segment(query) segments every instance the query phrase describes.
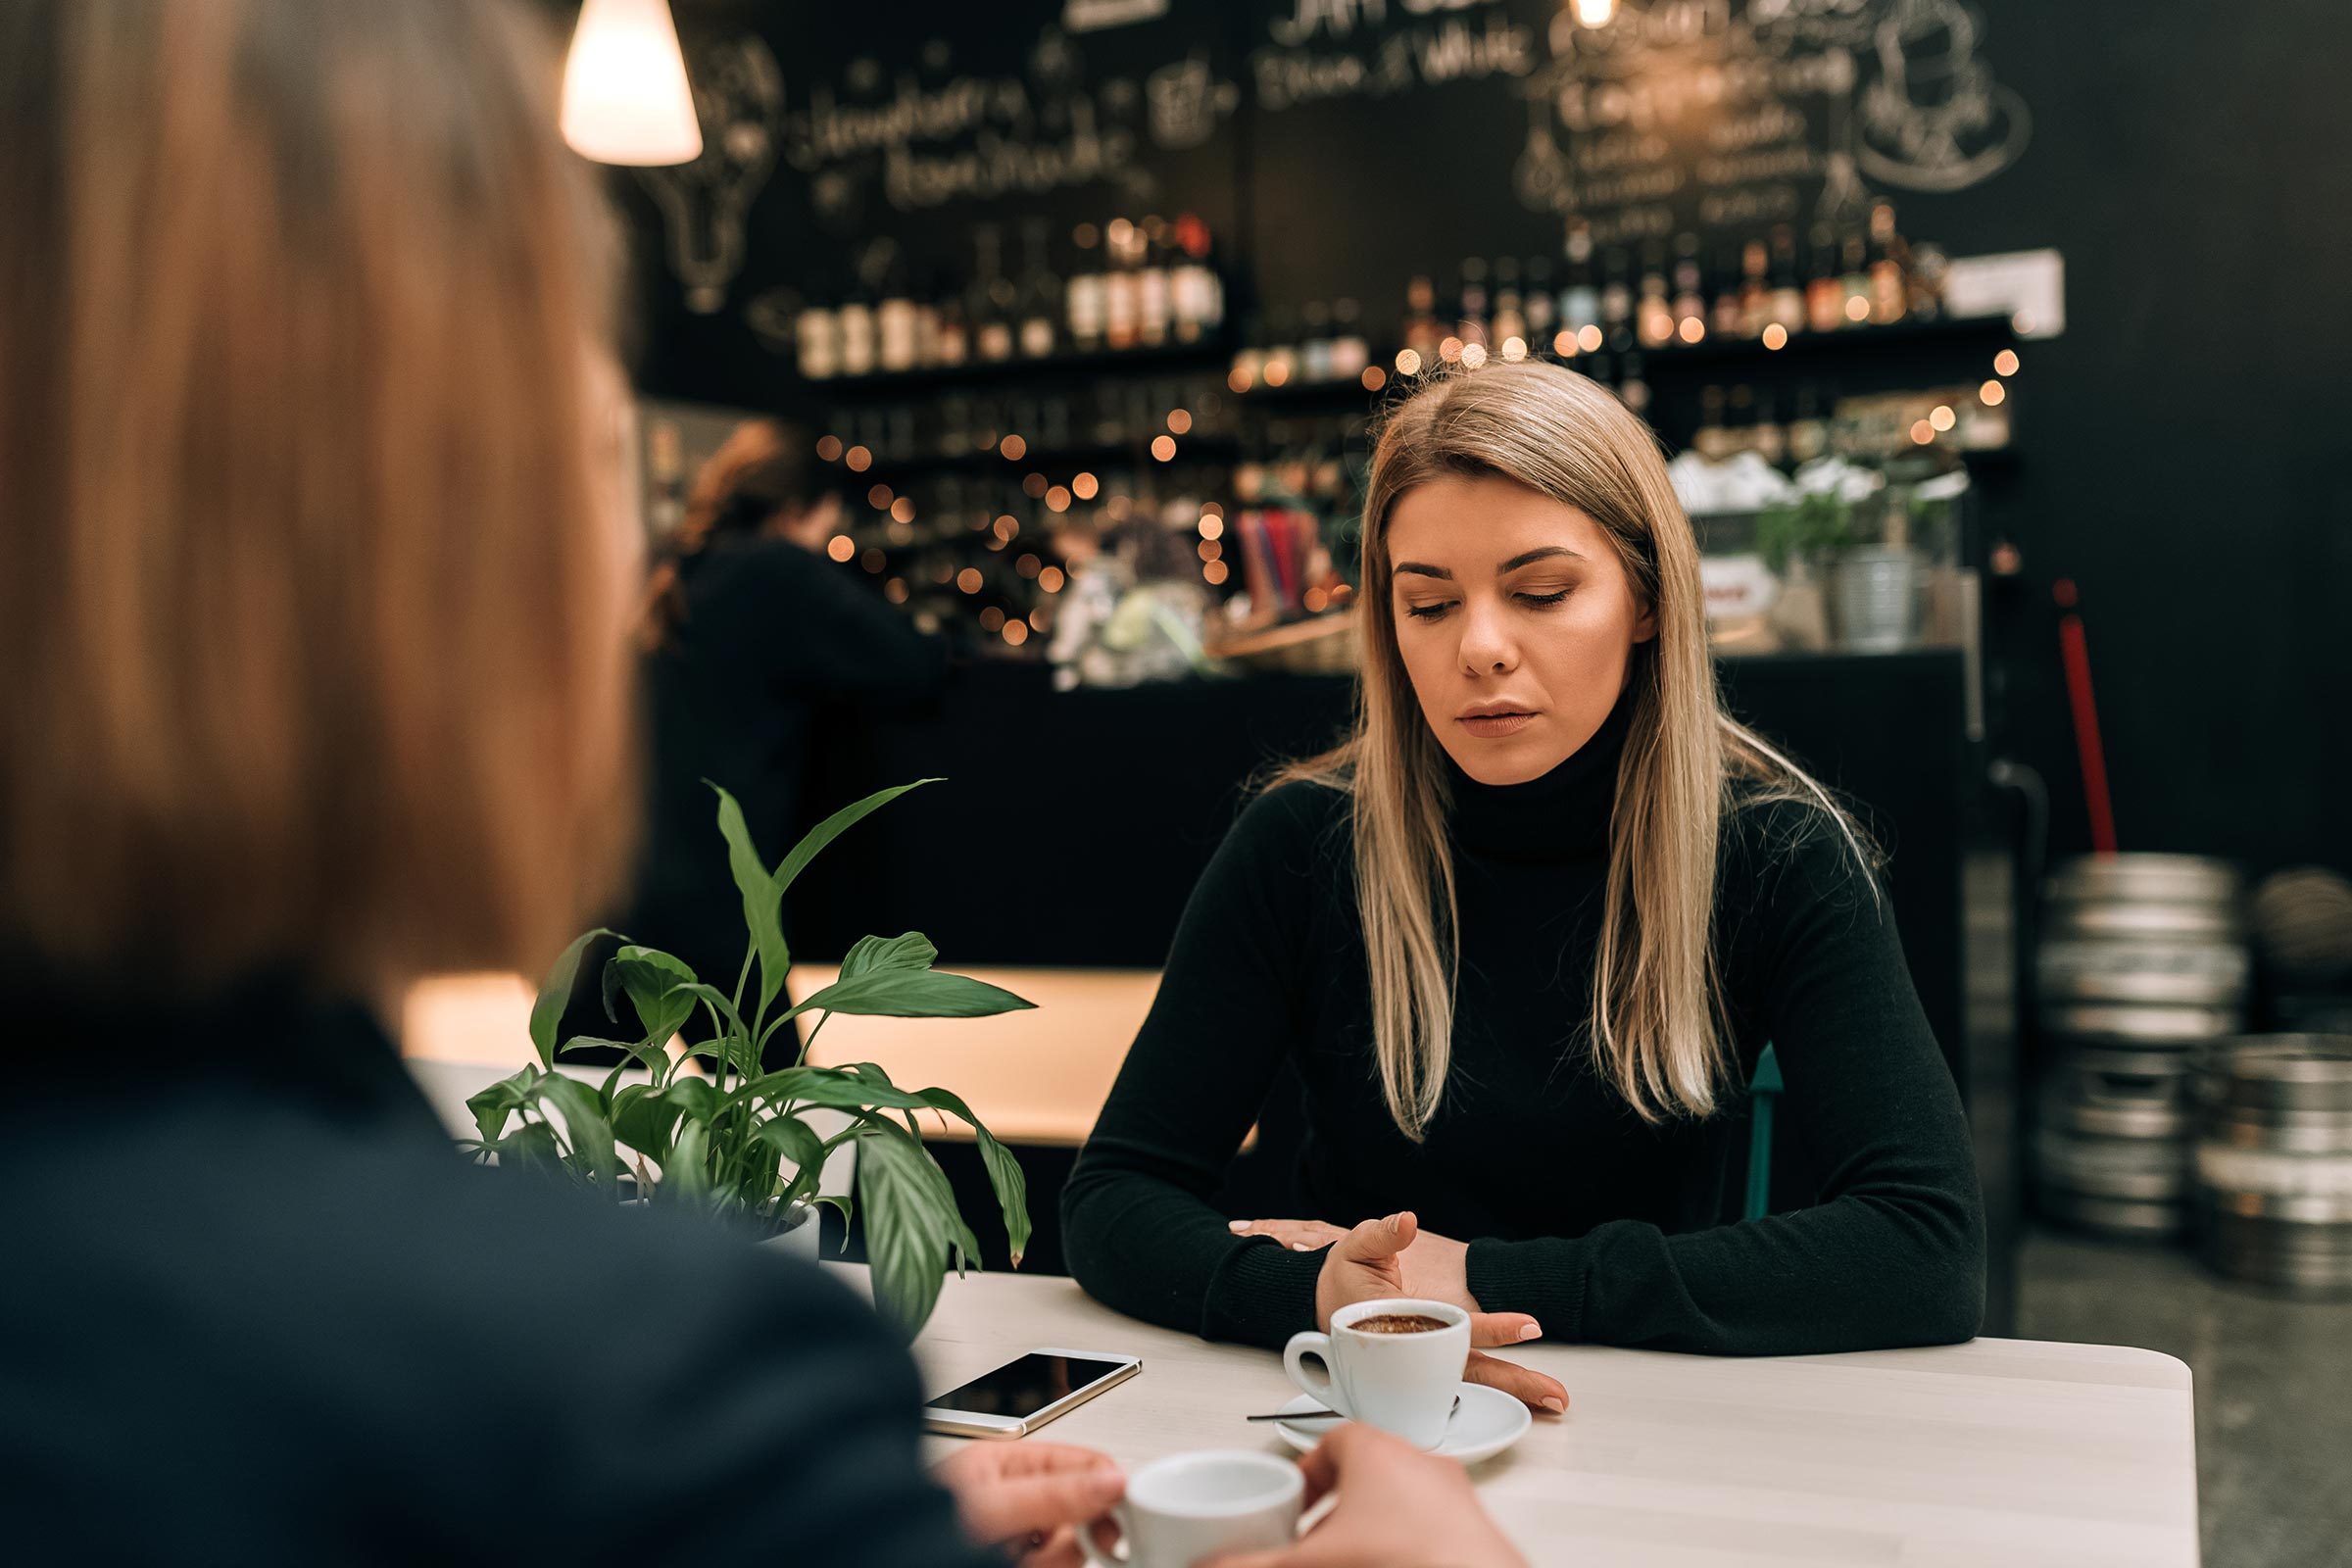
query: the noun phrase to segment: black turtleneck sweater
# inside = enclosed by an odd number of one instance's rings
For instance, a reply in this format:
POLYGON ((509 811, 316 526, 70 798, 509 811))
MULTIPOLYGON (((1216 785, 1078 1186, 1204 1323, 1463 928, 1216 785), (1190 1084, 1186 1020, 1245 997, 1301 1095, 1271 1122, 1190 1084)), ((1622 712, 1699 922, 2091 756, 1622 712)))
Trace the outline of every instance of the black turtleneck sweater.
POLYGON ((1967 1340, 1981 1321, 1984 1237, 1971 1147, 1955 1085, 1916 999, 1887 907, 1825 812, 1778 802, 1735 808, 1723 824, 1714 931, 1742 1085, 1772 1043, 1786 1083, 1781 1138, 1797 1137, 1817 1189, 1807 1206, 1740 1224, 1748 1119, 1738 1102, 1708 1120, 1645 1124, 1596 1072, 1585 1035, 1623 710, 1584 748, 1539 781, 1498 789, 1452 771, 1450 824, 1460 921, 1453 1056, 1442 1105, 1419 1145, 1401 1136, 1384 1104, 1373 1053, 1365 952, 1355 904, 1348 796, 1316 785, 1285 784, 1249 806, 1201 878, 1178 929, 1156 1000, 1064 1193, 1065 1247, 1075 1275, 1094 1297, 1131 1315, 1210 1337, 1274 1347, 1311 1323, 1321 1253, 1233 1236, 1208 1200, 1286 1057, 1303 1080, 1308 1130, 1297 1183, 1308 1217, 1343 1225, 1410 1207, 1427 1230, 1469 1242, 1468 1286, 1482 1308, 1534 1313, 1550 1339, 1738 1354, 1824 1352, 1967 1340))

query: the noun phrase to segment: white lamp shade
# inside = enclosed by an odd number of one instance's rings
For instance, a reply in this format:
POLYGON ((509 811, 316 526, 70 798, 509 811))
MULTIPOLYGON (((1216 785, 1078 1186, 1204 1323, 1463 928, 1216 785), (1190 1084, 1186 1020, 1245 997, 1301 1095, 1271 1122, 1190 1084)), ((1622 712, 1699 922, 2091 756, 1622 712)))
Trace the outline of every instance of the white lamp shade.
POLYGON ((683 164, 700 156, 703 142, 668 0, 585 0, 568 53, 562 95, 561 129, 567 144, 584 157, 606 164, 648 167, 683 164))

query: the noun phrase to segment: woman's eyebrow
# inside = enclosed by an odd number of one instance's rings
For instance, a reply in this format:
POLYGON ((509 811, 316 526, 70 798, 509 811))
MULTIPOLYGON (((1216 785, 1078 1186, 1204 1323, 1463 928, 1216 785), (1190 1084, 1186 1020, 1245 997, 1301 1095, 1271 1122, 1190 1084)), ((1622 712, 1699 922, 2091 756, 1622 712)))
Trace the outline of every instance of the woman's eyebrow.
POLYGON ((1523 553, 1504 562, 1497 569, 1497 575, 1501 575, 1541 560, 1561 557, 1582 561, 1587 559, 1577 552, 1565 547, 1552 546, 1540 548, 1523 553))

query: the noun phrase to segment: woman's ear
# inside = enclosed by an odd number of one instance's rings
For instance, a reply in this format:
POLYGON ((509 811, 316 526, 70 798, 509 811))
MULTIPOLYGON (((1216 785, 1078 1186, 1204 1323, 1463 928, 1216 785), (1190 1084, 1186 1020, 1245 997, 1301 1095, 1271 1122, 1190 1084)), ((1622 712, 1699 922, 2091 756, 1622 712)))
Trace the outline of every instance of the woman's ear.
POLYGON ((1657 619, 1654 602, 1637 597, 1638 613, 1633 632, 1633 643, 1640 644, 1654 639, 1657 632, 1657 619))

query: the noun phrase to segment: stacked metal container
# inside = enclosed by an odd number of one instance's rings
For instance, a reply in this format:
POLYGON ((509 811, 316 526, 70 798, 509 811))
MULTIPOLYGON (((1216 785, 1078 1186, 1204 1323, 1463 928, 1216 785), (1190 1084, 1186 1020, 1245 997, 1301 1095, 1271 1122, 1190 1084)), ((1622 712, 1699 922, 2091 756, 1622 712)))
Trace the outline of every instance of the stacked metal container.
POLYGON ((2196 1154, 2198 1210, 2203 1250, 2211 1266, 2226 1274, 2300 1293, 2332 1294, 2352 1291, 2352 1036, 2274 1035, 2224 1042, 2202 1054, 2196 1076, 2199 1133, 2196 1154))
POLYGON ((2083 858, 2061 865, 2045 883, 2043 933, 2037 963, 2041 1024, 2054 1055, 2041 1092, 2034 1183, 2041 1211, 2064 1222, 2113 1234, 2162 1236, 2184 1230, 2190 1219, 2192 1116, 2190 1074, 2195 1051, 2243 1029, 2249 973, 2241 881, 2227 862, 2178 856, 2123 855, 2083 858))

